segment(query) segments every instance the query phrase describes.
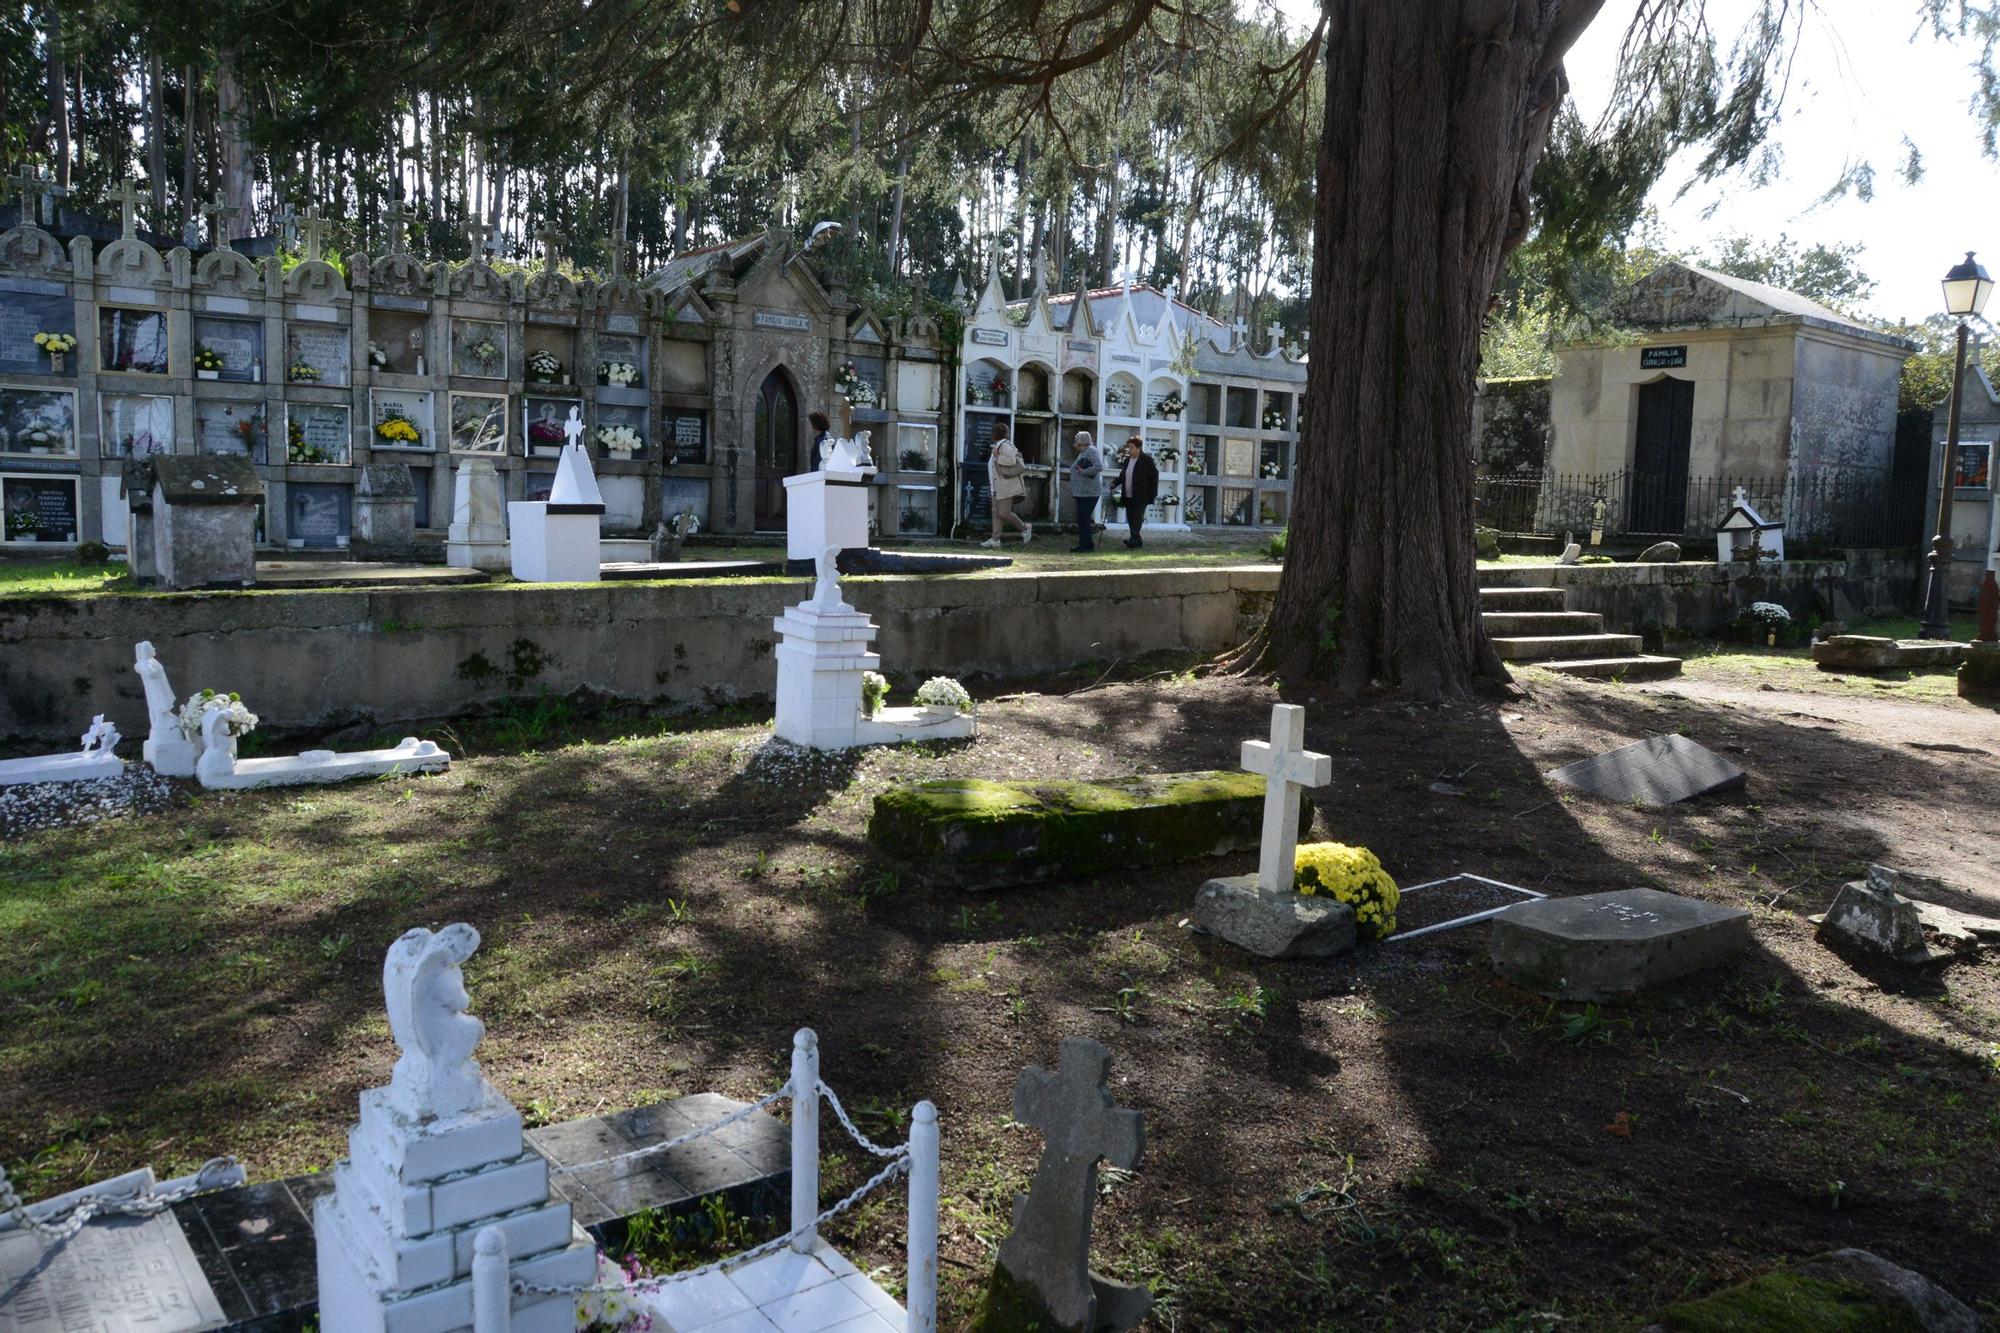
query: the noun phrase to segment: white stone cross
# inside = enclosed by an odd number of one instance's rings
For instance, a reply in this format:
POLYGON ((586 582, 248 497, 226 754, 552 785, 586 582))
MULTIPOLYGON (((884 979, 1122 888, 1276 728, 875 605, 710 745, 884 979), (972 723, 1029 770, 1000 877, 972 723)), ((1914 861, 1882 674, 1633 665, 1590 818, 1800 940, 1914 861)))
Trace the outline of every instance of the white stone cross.
POLYGON ((1331 781, 1331 756, 1304 750, 1305 710, 1301 706, 1280 704, 1273 708, 1270 741, 1246 741, 1242 748, 1241 768, 1267 778, 1258 882, 1260 892, 1271 895, 1292 890, 1299 817, 1299 789, 1324 786, 1331 781))
POLYGON ((331 222, 321 216, 319 208, 316 204, 309 208, 303 218, 298 220, 297 227, 304 234, 308 261, 317 261, 321 259, 324 236, 331 226, 331 222))
POLYGON ((121 224, 122 236, 129 239, 135 237, 136 207, 142 197, 145 183, 142 178, 129 178, 121 181, 119 188, 109 192, 109 198, 121 205, 121 224))

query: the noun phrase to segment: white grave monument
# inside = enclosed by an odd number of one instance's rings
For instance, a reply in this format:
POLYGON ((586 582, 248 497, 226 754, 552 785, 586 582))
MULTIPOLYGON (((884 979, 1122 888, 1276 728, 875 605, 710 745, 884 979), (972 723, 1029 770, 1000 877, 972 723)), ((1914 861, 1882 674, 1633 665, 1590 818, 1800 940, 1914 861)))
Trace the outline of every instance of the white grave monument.
POLYGON ((876 471, 866 431, 851 439, 830 438, 822 444, 819 469, 785 478, 787 514, 787 557, 789 561, 815 560, 823 548, 831 546, 839 550, 865 548, 869 542, 868 504, 870 479, 876 471))
MULTIPOLYGON (((474 1237, 490 1226, 504 1234, 511 1277, 542 1285, 574 1286, 594 1280, 597 1248, 573 1220, 569 1203, 550 1200, 547 1160, 524 1143, 522 1119, 471 1058, 485 1027, 470 1014, 461 968, 480 944, 477 931, 461 922, 436 932, 413 928, 391 946, 384 967, 384 990, 391 1031, 401 1052, 388 1085, 361 1093, 359 1126, 349 1133, 349 1155, 334 1166, 334 1189, 314 1205, 322 1333, 448 1333, 474 1324, 474 1237)), ((576 1300, 566 1295, 511 1294, 508 1313, 512 1333, 574 1333, 576 1300)))
POLYGON ((1740 559, 1755 562, 1763 559, 1784 560, 1784 524, 1767 521, 1749 501, 1745 488, 1739 486, 1734 489, 1731 507, 1716 528, 1718 565, 1731 566, 1740 559))
POLYGON ((1265 810, 1258 873, 1254 876, 1232 876, 1207 881, 1198 895, 1194 916, 1196 926, 1262 956, 1274 958, 1330 956, 1351 949, 1357 935, 1353 908, 1324 896, 1298 894, 1293 887, 1303 789, 1327 785, 1332 775, 1332 757, 1304 749, 1305 709, 1280 703, 1273 708, 1270 740, 1243 743, 1241 767, 1266 778, 1265 810))
POLYGON ((501 481, 490 460, 479 455, 460 459, 454 477, 453 517, 447 531, 446 553, 448 566, 503 571, 511 567, 503 507, 501 481))
POLYGON ((548 501, 510 501, 508 509, 514 577, 529 582, 596 582, 601 576, 601 521, 606 509, 588 456, 581 443, 582 425, 579 408, 572 407, 564 428, 567 439, 548 501))
POLYGON ((199 742, 189 740, 179 726, 178 706, 164 667, 149 640, 135 645, 135 670, 144 687, 150 732, 142 748, 142 757, 160 775, 172 777, 194 777, 200 750, 199 742))
POLYGON ((362 777, 442 771, 449 767, 450 755, 433 742, 408 736, 393 748, 351 752, 312 749, 295 755, 238 760, 236 737, 227 731, 228 719, 224 710, 212 709, 202 719, 202 748, 195 774, 204 788, 235 789, 331 783, 362 777))
POLYGON ((845 749, 861 745, 895 743, 916 739, 954 739, 972 736, 974 723, 970 714, 931 715, 916 707, 880 708, 872 718, 862 714, 862 676, 879 668, 881 658, 867 649, 878 629, 867 617, 842 599, 835 561, 840 548, 830 544, 817 551, 815 595, 773 620, 781 639, 776 649, 778 668, 775 735, 794 744, 819 749, 845 749))
POLYGON ((120 738, 116 727, 99 714, 81 739, 81 750, 76 752, 0 761, 0 786, 30 783, 75 781, 119 777, 125 765, 113 752, 120 738))

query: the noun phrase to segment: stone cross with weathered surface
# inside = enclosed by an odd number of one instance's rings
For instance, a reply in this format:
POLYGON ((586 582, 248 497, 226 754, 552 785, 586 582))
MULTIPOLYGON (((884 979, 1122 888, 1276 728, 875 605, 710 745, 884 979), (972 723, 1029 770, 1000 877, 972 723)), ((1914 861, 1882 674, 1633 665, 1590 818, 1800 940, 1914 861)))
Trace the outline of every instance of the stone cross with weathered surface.
POLYGON ((1331 756, 1304 749, 1305 710, 1301 706, 1280 704, 1273 708, 1270 740, 1244 742, 1240 767, 1267 779, 1258 881, 1259 891, 1266 894, 1288 893, 1293 890, 1295 857, 1300 813, 1299 788, 1322 787, 1331 781, 1331 756))
POLYGON ((332 224, 321 216, 318 206, 314 204, 298 222, 298 229, 305 236, 306 258, 310 261, 321 260, 323 237, 332 224))
POLYGON ((19 223, 23 226, 36 224, 40 196, 47 183, 47 178, 39 173, 23 170, 20 174, 8 176, 6 180, 16 188, 19 210, 19 223))
POLYGON ((545 269, 552 273, 557 270, 560 246, 567 239, 565 234, 554 227, 552 223, 546 225, 536 233, 536 239, 542 243, 545 269))
POLYGON ((242 212, 240 208, 228 206, 222 192, 218 189, 211 203, 201 207, 200 212, 209 219, 211 245, 218 249, 231 250, 231 220, 242 212))
POLYGON ((469 258, 476 262, 483 262, 489 246, 489 238, 493 229, 485 223, 475 220, 464 225, 462 229, 467 236, 469 244, 469 258))
POLYGON ((407 253, 407 225, 413 220, 417 219, 419 215, 409 211, 404 207, 402 199, 398 198, 386 212, 385 216, 389 229, 389 254, 394 255, 407 253))
POLYGON ((120 204, 122 237, 130 239, 136 236, 136 207, 143 193, 145 182, 139 178, 128 178, 120 183, 118 188, 110 192, 110 198, 120 204))
MULTIPOLYGON (((1090 1272, 1088 1262, 1098 1160, 1106 1159, 1119 1169, 1134 1169, 1145 1147, 1142 1113, 1116 1108, 1106 1086, 1111 1054, 1100 1042, 1075 1037, 1062 1042, 1059 1069, 1053 1073, 1032 1066, 1022 1072, 1014 1094, 1013 1118, 1042 1132, 1046 1144, 1027 1193, 1015 1197, 1012 1230, 999 1248, 998 1265, 1015 1286, 1014 1301, 1028 1296, 1041 1303, 1057 1329, 1118 1333, 1136 1326, 1151 1307, 1151 1295, 1144 1288, 1112 1283, 1090 1272)), ((989 1299, 989 1319, 1004 1318, 989 1299)))

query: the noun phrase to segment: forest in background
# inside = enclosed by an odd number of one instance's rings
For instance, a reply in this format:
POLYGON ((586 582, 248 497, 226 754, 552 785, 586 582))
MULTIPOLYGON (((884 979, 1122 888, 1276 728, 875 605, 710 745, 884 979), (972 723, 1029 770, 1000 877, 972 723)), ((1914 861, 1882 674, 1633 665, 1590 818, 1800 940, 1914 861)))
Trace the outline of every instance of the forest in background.
POLYGON ((565 234, 564 260, 577 269, 608 270, 613 238, 624 238, 628 271, 644 272, 676 254, 780 225, 844 224, 823 257, 870 305, 890 311, 998 265, 1011 295, 1031 284, 1032 255, 1044 251, 1057 286, 1103 285, 1126 273, 1222 317, 1303 330, 1310 263, 1317 90, 1282 116, 1256 121, 1268 69, 1298 50, 1305 34, 1216 0, 1170 34, 1146 31, 1111 59, 1072 73, 1033 115, 999 89, 949 106, 898 98, 894 73, 829 59, 825 74, 776 86, 738 58, 742 36, 702 22, 697 9, 670 23, 636 7, 511 6, 433 5, 421 10, 394 0, 252 9, 228 0, 194 10, 113 0, 35 0, 0 42, 0 150, 9 171, 42 170, 75 208, 117 216, 111 193, 132 176, 147 182, 140 225, 178 239, 216 197, 237 210, 234 235, 262 235, 314 204, 333 221, 329 249, 379 251, 386 243, 386 211, 398 195, 413 213, 412 248, 433 259, 466 256, 468 223, 488 226, 497 258, 535 263, 543 229, 565 234), (569 79, 565 71, 597 60, 612 33, 629 67, 569 79))

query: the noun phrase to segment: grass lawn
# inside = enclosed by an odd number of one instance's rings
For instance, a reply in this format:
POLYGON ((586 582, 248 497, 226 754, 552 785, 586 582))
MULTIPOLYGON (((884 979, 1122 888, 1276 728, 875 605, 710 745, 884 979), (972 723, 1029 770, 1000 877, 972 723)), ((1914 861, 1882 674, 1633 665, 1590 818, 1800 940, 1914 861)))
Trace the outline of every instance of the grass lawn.
POLYGON ((6 557, 0 559, 0 597, 90 593, 113 591, 136 590, 126 575, 127 569, 123 563, 88 565, 67 561, 6 557))
MULTIPOLYGON (((1871 673, 1821 671, 1812 659, 1810 646, 1770 647, 1705 642, 1682 652, 1684 677, 1730 684, 1768 685, 1783 690, 1820 694, 1877 696, 1916 702, 1958 702, 1955 668, 1871 673)), ((1895 638, 1916 638, 1920 625, 1915 617, 1892 617, 1859 621, 1849 626, 1849 633, 1895 638)), ((1970 616, 1954 617, 1950 627, 1950 638, 1966 642, 1974 636, 1974 622, 1970 616)))
MULTIPOLYGON (((1482 927, 1374 945, 1341 959, 1263 964, 1181 925, 1204 877, 1250 869, 1244 856, 980 895, 919 888, 863 838, 874 795, 916 777, 1100 776, 1235 766, 1241 740, 1268 727, 1270 690, 1173 671, 1151 681, 1035 680, 984 698, 976 742, 884 749, 773 769, 751 762, 769 729, 761 713, 581 715, 561 701, 522 702, 495 718, 427 731, 461 756, 447 775, 308 789, 201 794, 160 815, 0 842, 0 1157, 29 1199, 148 1163, 172 1176, 216 1152, 241 1154, 254 1180, 323 1168, 341 1151, 360 1089, 385 1082, 395 1055, 381 1001, 382 951, 406 927, 469 920, 484 942, 466 971, 484 1070, 535 1124, 706 1090, 748 1099, 782 1083, 793 1028, 818 1029, 826 1076, 875 1139, 900 1141, 914 1100, 936 1100, 943 1124, 942 1324, 964 1326, 1041 1143, 1008 1115, 1019 1070, 1055 1062, 1059 1037, 1090 1035, 1112 1048, 1115 1098, 1146 1113, 1145 1159, 1100 1181, 1094 1266, 1156 1292, 1156 1329, 1627 1329, 1658 1307, 1818 1250, 1858 1244, 1927 1273, 1991 1316, 1999 1314, 2000 958, 1914 972, 1846 960, 1816 942, 1807 919, 1870 859, 1971 874, 2000 857, 1990 820, 1940 821, 1938 808, 1989 801, 1999 774, 1990 755, 1919 750, 1856 728, 1798 726, 1781 711, 1552 680, 1505 704, 1419 710, 1311 699, 1309 744, 1334 756, 1311 835, 1369 845, 1404 885, 1467 869, 1556 894, 1649 884, 1750 911, 1753 953, 1630 1005, 1554 1005, 1493 978, 1482 927), (1641 734, 1685 733, 1754 769, 1748 793, 1666 809, 1638 809, 1555 791, 1541 773, 1641 734)), ((829 1234, 863 1269, 902 1273, 900 1189, 839 1218, 829 1234)), ((873 1167, 828 1128, 824 1196, 837 1198, 873 1167)))

